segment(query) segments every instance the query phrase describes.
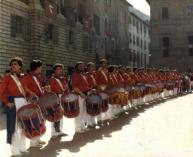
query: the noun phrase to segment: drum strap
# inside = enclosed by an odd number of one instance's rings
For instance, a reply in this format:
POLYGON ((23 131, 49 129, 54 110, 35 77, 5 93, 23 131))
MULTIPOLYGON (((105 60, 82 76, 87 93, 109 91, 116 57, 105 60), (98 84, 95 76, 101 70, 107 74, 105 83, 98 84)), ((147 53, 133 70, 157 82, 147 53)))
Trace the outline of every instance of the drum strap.
POLYGON ((117 84, 118 82, 118 81, 115 75, 116 74, 112 74, 112 76, 114 79, 117 84))
POLYGON ((17 77, 18 76, 12 75, 10 75, 12 79, 13 79, 17 86, 21 94, 25 97, 26 94, 24 88, 23 88, 21 83, 17 77))
POLYGON ((124 80, 123 76, 120 74, 119 75, 121 79, 121 82, 125 81, 124 80))
POLYGON ((59 85, 63 92, 65 92, 65 90, 63 86, 61 81, 59 79, 55 78, 55 79, 59 85))
POLYGON ((39 89, 41 93, 44 93, 41 87, 39 82, 35 76, 32 76, 35 82, 39 89))
POLYGON ((101 72, 104 77, 106 81, 107 82, 108 82, 108 78, 104 71, 102 69, 101 72))
POLYGON ((95 86, 96 86, 96 81, 92 73, 91 75, 90 75, 92 79, 95 86))
POLYGON ((80 75, 83 79, 88 86, 88 82, 85 76, 81 74, 80 75))

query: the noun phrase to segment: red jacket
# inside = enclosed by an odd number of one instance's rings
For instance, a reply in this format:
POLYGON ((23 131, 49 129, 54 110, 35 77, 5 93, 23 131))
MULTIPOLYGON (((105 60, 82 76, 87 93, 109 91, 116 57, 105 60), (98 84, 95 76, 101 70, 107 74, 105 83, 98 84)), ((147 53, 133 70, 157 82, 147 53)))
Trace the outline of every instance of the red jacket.
POLYGON ((104 70, 98 70, 96 74, 96 82, 98 86, 105 85, 107 86, 108 84, 108 80, 109 82, 108 77, 108 71, 104 70))
POLYGON ((57 94, 65 94, 63 93, 67 92, 68 88, 65 78, 59 79, 60 78, 51 77, 48 81, 51 88, 51 91, 57 94), (61 82, 61 86, 59 83, 56 79, 57 79, 61 82))
POLYGON ((86 92, 90 90, 89 85, 89 84, 85 75, 84 74, 80 74, 75 72, 75 74, 74 72, 71 78, 72 78, 72 87, 73 89, 77 88, 82 92, 86 92))
POLYGON ((39 78, 34 75, 30 74, 28 74, 25 76, 24 77, 22 81, 24 85, 24 88, 27 94, 27 96, 31 97, 33 94, 33 93, 38 96, 40 96, 43 94, 42 90, 41 92, 36 82, 33 77, 33 76, 36 77, 36 78, 39 83, 41 90, 42 88, 42 83, 39 79, 39 78))
MULTIPOLYGON (((0 86, 0 99, 6 104, 8 104, 9 103, 8 98, 8 97, 12 96, 16 97, 21 96, 23 96, 21 92, 19 90, 17 85, 10 75, 7 75, 3 77, 2 82, 0 86)), ((21 83, 23 87, 23 85, 21 81, 21 78, 19 78, 21 83)))
POLYGON ((87 74, 86 75, 89 86, 90 90, 91 89, 97 88, 95 87, 97 86, 95 77, 94 73, 87 72, 87 74))

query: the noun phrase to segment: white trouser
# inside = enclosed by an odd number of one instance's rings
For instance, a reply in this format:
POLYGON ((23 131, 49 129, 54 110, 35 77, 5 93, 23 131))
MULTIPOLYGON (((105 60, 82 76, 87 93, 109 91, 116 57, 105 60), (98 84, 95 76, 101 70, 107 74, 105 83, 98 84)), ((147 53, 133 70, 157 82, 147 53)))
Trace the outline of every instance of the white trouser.
POLYGON ((87 120, 88 114, 87 116, 86 109, 86 104, 85 99, 80 96, 79 97, 79 103, 80 113, 75 119, 75 127, 76 131, 83 130, 81 129, 86 129, 85 124, 87 120))
MULTIPOLYGON (((51 125, 51 136, 52 136, 56 135, 57 131, 56 131, 54 126, 54 122, 52 122, 51 125)), ((59 127, 61 133, 63 130, 63 118, 59 121, 60 123, 60 129, 59 127)))
POLYGON ((26 151, 26 139, 23 133, 22 134, 22 130, 19 125, 18 126, 16 122, 15 130, 14 134, 12 136, 12 144, 11 142, 10 147, 12 155, 17 155, 21 153, 19 152, 23 152, 26 151))
POLYGON ((87 122, 88 126, 92 126, 96 124, 95 118, 96 116, 87 115, 87 122))
POLYGON ((39 144, 40 138, 41 137, 35 137, 31 139, 30 140, 30 146, 34 146, 39 144))

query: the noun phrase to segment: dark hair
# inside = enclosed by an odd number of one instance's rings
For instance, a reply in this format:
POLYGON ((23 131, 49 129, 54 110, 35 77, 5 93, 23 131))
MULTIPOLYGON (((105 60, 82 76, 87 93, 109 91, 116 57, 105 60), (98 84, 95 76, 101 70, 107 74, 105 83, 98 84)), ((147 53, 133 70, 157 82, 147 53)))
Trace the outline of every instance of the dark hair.
POLYGON ((16 61, 17 63, 18 61, 19 66, 22 67, 23 66, 23 62, 21 58, 19 57, 15 57, 11 59, 9 63, 9 65, 10 67, 12 63, 16 61))
POLYGON ((9 73, 12 72, 8 69, 3 72, 7 74, 9 73))
POLYGON ((108 72, 113 72, 115 69, 115 67, 113 66, 109 66, 108 68, 108 72))
POLYGON ((41 60, 33 60, 30 65, 30 70, 33 71, 37 69, 37 68, 42 66, 42 64, 43 64, 41 60))

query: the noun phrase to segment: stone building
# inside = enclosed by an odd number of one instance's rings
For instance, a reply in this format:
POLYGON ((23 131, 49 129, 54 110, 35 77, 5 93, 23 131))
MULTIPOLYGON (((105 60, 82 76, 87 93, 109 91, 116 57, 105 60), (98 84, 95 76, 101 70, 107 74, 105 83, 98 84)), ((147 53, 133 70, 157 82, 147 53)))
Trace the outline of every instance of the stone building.
POLYGON ((146 0, 150 4, 151 12, 151 20, 150 24, 151 30, 151 58, 151 66, 162 67, 176 68, 181 71, 186 71, 193 68, 193 11, 193 1, 191 0, 146 0))
POLYGON ((76 61, 81 60, 85 62, 91 61, 95 62, 96 58, 95 52, 93 48, 92 35, 92 12, 93 8, 92 1, 88 0, 26 0, 0 0, 0 74, 7 68, 8 61, 11 57, 16 56, 21 56, 24 60, 25 68, 28 69, 29 63, 32 59, 41 59, 45 63, 44 67, 47 73, 49 73, 53 64, 57 62, 61 62, 65 65, 66 69, 70 68, 74 65, 76 61))
POLYGON ((150 53, 149 47, 150 43, 149 28, 149 23, 150 17, 144 14, 132 6, 130 6, 129 9, 129 15, 130 13, 129 20, 129 40, 130 60, 130 65, 133 66, 139 66, 147 67, 149 64, 149 51, 150 53))
POLYGON ((128 10, 127 12, 129 3, 125 0, 0 0, 0 74, 6 69, 10 58, 14 56, 20 56, 24 59, 25 69, 26 71, 29 67, 29 62, 33 59, 41 59, 44 63, 44 69, 48 75, 50 74, 52 65, 57 62, 60 62, 64 64, 66 69, 70 72, 76 61, 81 60, 85 62, 92 61, 98 63, 99 59, 105 57, 113 64, 123 64, 127 65, 128 61, 126 57, 128 53, 128 10))
POLYGON ((103 50, 99 52, 104 51, 104 55, 108 60, 110 64, 122 64, 127 65, 128 63, 128 46, 129 42, 128 35, 128 11, 129 3, 125 0, 93 0, 94 2, 94 23, 96 36, 98 40, 98 42, 96 42, 97 48, 97 50, 103 50))

